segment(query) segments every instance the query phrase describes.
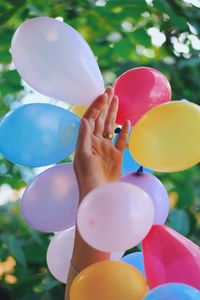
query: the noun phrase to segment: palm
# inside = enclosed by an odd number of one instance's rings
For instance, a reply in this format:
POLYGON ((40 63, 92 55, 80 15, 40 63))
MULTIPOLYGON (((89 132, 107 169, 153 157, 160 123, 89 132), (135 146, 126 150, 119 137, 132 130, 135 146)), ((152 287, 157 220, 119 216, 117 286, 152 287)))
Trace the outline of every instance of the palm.
POLYGON ((124 125, 118 138, 114 146, 109 138, 105 138, 109 133, 113 132, 118 106, 118 101, 116 96, 113 96, 113 90, 109 87, 104 94, 96 99, 86 112, 82 121, 78 142, 74 163, 76 173, 80 191, 84 190, 82 194, 85 194, 94 188, 104 183, 119 180, 121 173, 121 166, 123 149, 124 149, 130 126, 128 120, 124 125))

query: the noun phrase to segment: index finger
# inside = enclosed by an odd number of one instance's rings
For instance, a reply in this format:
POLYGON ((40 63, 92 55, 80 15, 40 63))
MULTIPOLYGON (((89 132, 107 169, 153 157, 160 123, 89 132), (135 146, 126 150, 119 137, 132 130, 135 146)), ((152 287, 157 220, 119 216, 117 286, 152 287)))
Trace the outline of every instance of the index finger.
POLYGON ((108 98, 106 93, 104 93, 96 98, 95 100, 89 107, 85 113, 83 117, 83 118, 87 119, 91 119, 96 120, 101 111, 103 110, 105 105, 106 105, 107 101, 108 98))

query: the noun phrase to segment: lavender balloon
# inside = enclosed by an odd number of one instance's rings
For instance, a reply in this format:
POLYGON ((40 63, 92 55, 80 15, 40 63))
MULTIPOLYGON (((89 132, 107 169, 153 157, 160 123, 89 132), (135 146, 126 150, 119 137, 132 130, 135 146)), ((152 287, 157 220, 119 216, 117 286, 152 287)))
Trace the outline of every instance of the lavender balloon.
POLYGON ((154 224, 164 224, 168 216, 169 212, 169 200, 167 192, 165 188, 161 182, 154 175, 143 172, 137 171, 139 172, 135 172, 129 173, 122 177, 120 181, 125 182, 131 183, 143 189, 149 195, 153 202, 155 210, 154 220, 154 224))
POLYGON ((45 232, 55 232, 64 230, 75 225, 79 202, 79 198, 78 187, 72 163, 64 164, 58 165, 48 169, 37 176, 26 189, 21 200, 21 208, 23 216, 29 225, 35 229, 45 232))
POLYGON ((26 20, 16 31, 12 39, 11 48, 12 57, 16 68, 23 79, 33 88, 41 93, 50 97, 69 102, 85 105, 89 104, 98 96, 103 93, 104 89, 103 79, 101 74, 95 57, 87 43, 79 33, 69 25, 52 18, 42 16, 26 20))

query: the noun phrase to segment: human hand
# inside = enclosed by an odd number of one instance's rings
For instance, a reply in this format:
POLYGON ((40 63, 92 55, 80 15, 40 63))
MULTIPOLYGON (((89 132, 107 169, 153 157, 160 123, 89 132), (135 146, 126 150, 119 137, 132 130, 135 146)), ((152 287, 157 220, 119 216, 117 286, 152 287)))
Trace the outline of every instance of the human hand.
POLYGON ((108 182, 119 181, 121 174, 121 168, 123 151, 126 146, 128 136, 130 128, 130 121, 126 120, 123 125, 119 136, 115 144, 113 145, 111 140, 107 138, 110 133, 113 134, 118 107, 118 100, 117 96, 114 96, 114 89, 108 86, 103 95, 99 96, 89 107, 82 119, 74 161, 74 167, 79 187, 80 195, 80 200, 82 200, 85 195, 98 186, 108 182))

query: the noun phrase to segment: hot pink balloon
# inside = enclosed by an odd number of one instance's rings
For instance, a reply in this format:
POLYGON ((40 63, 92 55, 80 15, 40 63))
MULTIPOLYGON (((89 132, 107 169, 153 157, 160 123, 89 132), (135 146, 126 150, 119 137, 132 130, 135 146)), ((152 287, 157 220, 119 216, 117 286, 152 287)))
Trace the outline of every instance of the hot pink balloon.
POLYGON ((29 185, 24 192, 21 202, 21 208, 23 216, 29 225, 35 229, 45 232, 55 232, 67 229, 75 225, 79 202, 79 195, 77 182, 72 163, 68 163, 66 164, 61 164, 48 169, 37 176, 29 185))
POLYGON ((144 258, 145 271, 147 276, 148 283, 150 288, 153 288, 162 284, 173 282, 180 283, 184 283, 194 287, 200 290, 200 248, 192 242, 172 229, 166 226, 162 225, 154 225, 149 233, 142 243, 144 258))
POLYGON ((128 183, 120 182, 116 182, 103 185, 91 191, 80 204, 77 220, 78 229, 81 235, 86 242, 93 247, 102 251, 109 252, 119 252, 125 250, 134 246, 141 242, 143 238, 147 235, 153 223, 154 215, 154 209, 152 201, 147 193, 137 186, 128 183))
POLYGON ((116 123, 121 125, 126 119, 130 120, 133 126, 141 116, 146 112, 152 108, 158 105, 171 100, 171 88, 169 83, 166 77, 160 72, 152 68, 146 67, 140 67, 138 68, 131 69, 124 73, 118 78, 114 84, 115 93, 119 98, 119 106, 117 118, 116 123))
POLYGON ((164 224, 168 216, 169 212, 170 205, 169 204, 169 198, 166 190, 164 186, 159 179, 154 176, 154 175, 143 172, 133 172, 127 174, 122 177, 121 176, 121 181, 131 183, 143 189, 149 195, 153 202, 155 210, 154 223, 155 224, 164 224))

